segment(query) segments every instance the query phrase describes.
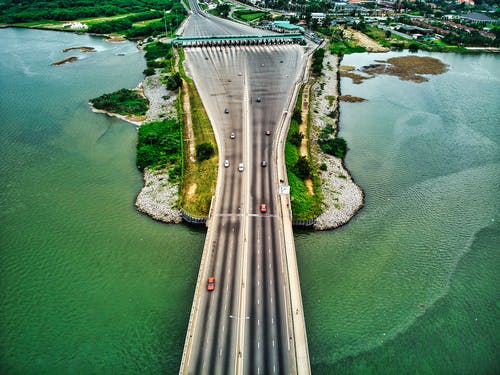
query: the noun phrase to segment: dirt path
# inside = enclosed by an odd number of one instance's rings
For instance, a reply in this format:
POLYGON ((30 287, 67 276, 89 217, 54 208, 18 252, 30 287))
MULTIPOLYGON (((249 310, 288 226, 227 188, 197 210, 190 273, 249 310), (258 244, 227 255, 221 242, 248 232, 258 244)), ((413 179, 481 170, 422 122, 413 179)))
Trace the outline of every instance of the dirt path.
MULTIPOLYGON (((301 143, 300 151, 300 155, 303 156, 308 157, 308 143, 307 128, 309 113, 310 91, 310 83, 308 82, 304 85, 303 90, 301 108, 301 123, 299 127, 299 132, 305 135, 301 143)), ((313 183, 311 178, 309 178, 304 181, 308 190, 308 194, 312 195, 314 194, 313 183)))
POLYGON ((369 52, 388 52, 390 49, 381 45, 377 42, 369 37, 365 34, 359 31, 355 30, 351 28, 347 28, 345 31, 345 35, 347 38, 351 38, 355 40, 359 45, 363 47, 369 52))
MULTIPOLYGON (((195 162, 195 147, 194 140, 193 125, 191 115, 191 110, 189 96, 189 89, 186 81, 182 78, 182 89, 181 98, 183 109, 183 114, 185 122, 185 132, 183 141, 187 141, 189 147, 187 148, 189 160, 193 163, 195 162)), ((178 72, 179 55, 175 49, 173 50, 175 57, 175 61, 174 68, 175 72, 178 72)))

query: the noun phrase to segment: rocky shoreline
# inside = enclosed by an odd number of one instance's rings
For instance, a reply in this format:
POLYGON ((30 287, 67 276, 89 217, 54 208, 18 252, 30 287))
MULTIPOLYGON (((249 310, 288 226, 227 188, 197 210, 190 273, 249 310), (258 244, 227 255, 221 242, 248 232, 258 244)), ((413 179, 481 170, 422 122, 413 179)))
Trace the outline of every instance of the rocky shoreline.
MULTIPOLYGON (((320 171, 321 187, 325 202, 324 212, 315 220, 314 229, 319 230, 326 230, 336 228, 347 223, 363 205, 364 198, 362 190, 353 180, 340 159, 321 152, 315 141, 317 164, 326 163, 326 171, 320 171)), ((135 205, 139 211, 144 213, 156 220, 168 223, 178 223, 182 221, 181 211, 178 206, 179 194, 179 183, 169 183, 168 170, 153 170, 145 169, 143 172, 144 186, 138 194, 135 205)), ((311 133, 311 140, 316 141, 321 129, 328 124, 333 124, 334 128, 338 131, 339 85, 339 64, 338 57, 327 52, 324 61, 323 76, 312 87, 312 93, 311 114, 313 129, 311 133), (326 115, 333 111, 338 114, 333 118, 326 115), (333 95, 336 100, 331 101, 333 95)), ((144 119, 139 120, 130 117, 98 110, 89 105, 93 111, 120 118, 139 127, 144 123, 161 120, 167 118, 177 118, 177 112, 175 103, 177 99, 177 93, 168 91, 162 81, 158 70, 155 75, 147 77, 138 87, 149 101, 150 106, 144 119)))
MULTIPOLYGON (((146 214, 156 220, 168 223, 178 223, 182 221, 181 211, 178 207, 179 191, 179 184, 169 182, 168 170, 163 169, 151 170, 146 167, 143 171, 144 186, 138 194, 135 203, 136 208, 141 212, 146 214)), ((122 115, 103 110, 96 109, 89 103, 90 108, 93 112, 100 113, 119 118, 132 124, 138 127, 146 123, 156 121, 160 121, 167 118, 177 118, 177 112, 175 103, 177 99, 177 93, 168 91, 164 83, 160 82, 162 77, 158 68, 154 75, 148 76, 140 83, 136 89, 142 93, 149 101, 149 107, 145 116, 138 117, 122 115)))
POLYGON ((336 134, 338 133, 340 84, 339 69, 339 58, 326 51, 323 63, 323 75, 312 87, 312 98, 311 112, 312 126, 311 137, 314 142, 318 165, 326 164, 326 170, 321 172, 320 176, 322 193, 324 198, 324 212, 315 220, 314 229, 319 230, 334 229, 347 223, 364 204, 364 195, 362 189, 356 184, 343 164, 343 160, 322 152, 317 145, 317 139, 322 128, 332 125, 336 134), (337 114, 332 117, 328 116, 332 111, 337 114), (332 96, 335 98, 332 103, 332 96))
MULTIPOLYGON (((144 213, 156 220, 168 223, 180 223, 182 220, 181 212, 178 207, 179 193, 179 184, 169 182, 168 171, 164 169, 158 170, 150 170, 146 167, 143 172, 144 186, 139 193, 136 199, 135 205, 139 211, 144 213)), ((168 91, 164 83, 161 82, 159 71, 153 75, 145 78, 142 84, 143 94, 149 101, 150 106, 146 114, 146 119, 139 126, 145 123, 155 121, 160 121, 166 118, 177 118, 177 112, 175 103, 177 99, 177 93, 168 91)))

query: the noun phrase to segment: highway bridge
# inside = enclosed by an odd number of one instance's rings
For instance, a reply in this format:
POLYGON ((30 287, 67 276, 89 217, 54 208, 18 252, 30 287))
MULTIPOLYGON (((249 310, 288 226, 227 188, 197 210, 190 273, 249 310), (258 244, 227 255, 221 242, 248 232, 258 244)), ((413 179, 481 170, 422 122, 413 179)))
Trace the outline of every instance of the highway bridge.
MULTIPOLYGON (((301 294, 297 268, 288 195, 279 195, 279 185, 287 183, 283 147, 298 85, 304 71, 307 59, 304 48, 296 44, 258 44, 254 45, 235 45, 232 49, 209 46, 185 49, 187 70, 193 78, 213 127, 219 150, 220 161, 216 191, 207 225, 208 229, 191 312, 179 374, 287 374, 310 375, 310 368, 301 294), (215 286, 208 288, 208 278, 215 278, 215 286)), ((262 36, 263 31, 201 13, 195 0, 189 0, 192 13, 184 29, 184 37, 223 35, 262 36)))
POLYGON ((171 42, 174 46, 179 47, 199 46, 203 47, 218 46, 259 45, 284 44, 296 43, 305 44, 304 36, 300 33, 294 34, 288 33, 290 34, 276 34, 254 35, 224 35, 179 37, 172 40, 171 42))

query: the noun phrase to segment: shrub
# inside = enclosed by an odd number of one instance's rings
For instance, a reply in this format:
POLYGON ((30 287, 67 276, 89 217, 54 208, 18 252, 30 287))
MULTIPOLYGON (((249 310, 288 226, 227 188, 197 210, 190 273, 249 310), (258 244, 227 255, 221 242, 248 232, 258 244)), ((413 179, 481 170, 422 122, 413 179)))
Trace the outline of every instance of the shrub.
POLYGON ((300 108, 294 108, 293 114, 292 116, 292 120, 294 120, 298 123, 300 124, 302 121, 302 112, 300 108))
POLYGON ((147 68, 143 71, 144 76, 145 75, 146 76, 150 76, 155 74, 155 69, 151 67, 149 67, 147 68))
POLYGON ((322 151, 329 154, 343 159, 348 149, 345 139, 339 137, 337 138, 333 138, 323 139, 325 138, 319 140, 319 144, 322 151))
POLYGON ((178 121, 172 119, 156 122, 146 123, 140 127, 138 133, 137 156, 137 165, 140 170, 146 167, 163 167, 167 165, 172 165, 179 162, 181 149, 180 130, 181 126, 178 121))
POLYGON ((205 142, 204 143, 198 144, 196 147, 196 157, 199 162, 210 159, 215 153, 214 147, 213 147, 211 143, 205 142))
POLYGON ((321 169, 319 170, 326 171, 327 169, 327 164, 323 162, 324 163, 321 163, 319 167, 321 169))
POLYGON ((293 168, 293 171, 297 177, 301 178, 303 180, 311 176, 312 167, 305 156, 300 156, 295 164, 293 168))
POLYGON ((293 131, 289 136, 289 142, 299 148, 304 137, 303 133, 297 131, 293 131))
POLYGON ((176 73, 170 76, 167 80, 166 85, 167 89, 173 91, 179 88, 182 84, 182 80, 179 72, 176 72, 176 73))
POLYGON ((409 45, 408 48, 410 52, 418 52, 419 49, 419 45, 415 43, 413 43, 409 45))

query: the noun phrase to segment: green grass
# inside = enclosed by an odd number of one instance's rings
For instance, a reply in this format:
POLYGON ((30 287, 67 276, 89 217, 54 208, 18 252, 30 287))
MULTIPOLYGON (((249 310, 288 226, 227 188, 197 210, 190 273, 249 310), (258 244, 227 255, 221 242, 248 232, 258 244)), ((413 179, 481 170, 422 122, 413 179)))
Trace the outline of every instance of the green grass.
MULTIPOLYGON (((193 216, 202 217, 208 216, 212 197, 215 192, 218 164, 217 146, 213 132, 212 126, 193 81, 186 74, 183 68, 182 63, 184 56, 183 50, 179 49, 180 60, 178 65, 180 74, 185 81, 188 87, 194 138, 196 145, 206 142, 210 143, 216 151, 216 155, 200 163, 191 161, 187 152, 184 153, 184 168, 183 185, 181 193, 181 207, 193 216), (190 187, 196 186, 193 196, 190 187)), ((179 111, 183 119, 184 126, 186 126, 186 115, 181 111, 179 111)), ((183 146, 185 150, 190 146, 186 140, 183 146)), ((184 134, 187 134, 186 129, 184 129, 184 134)))
MULTIPOLYGON (((285 160, 287 171, 288 181, 290 186, 292 214, 294 220, 307 220, 312 219, 320 215, 322 211, 322 197, 320 191, 320 181, 319 181, 316 163, 312 163, 312 181, 314 194, 309 194, 305 181, 301 179, 293 172, 293 168, 300 155, 300 147, 295 146, 287 139, 285 146, 285 160)), ((290 123, 288 134, 292 134, 298 131, 300 125, 296 120, 292 119, 290 123)), ((303 86, 299 93, 294 109, 301 109, 303 93, 303 86)), ((305 135, 309 137, 311 125, 308 117, 307 131, 305 135)), ((310 149, 311 143, 309 140, 308 161, 312 161, 310 149)))
MULTIPOLYGON (((26 27, 39 27, 62 28, 63 23, 64 24, 69 21, 45 20, 38 20, 40 21, 26 22, 14 23, 13 26, 26 27)), ((75 22, 79 22, 90 25, 106 21, 114 20, 127 17, 128 16, 134 15, 137 13, 131 13, 127 14, 122 14, 113 16, 105 17, 95 17, 81 18, 71 21, 75 22)))
POLYGON ((355 45, 345 40, 337 41, 332 39, 330 43, 330 49, 331 53, 336 54, 344 54, 359 53, 366 52, 365 48, 361 46, 355 45))
POLYGON ((162 19, 160 18, 155 18, 157 19, 153 19, 141 21, 133 23, 133 26, 136 27, 142 27, 147 26, 147 25, 158 21, 162 21, 162 19))
POLYGON ((248 22, 250 22, 262 17, 268 14, 267 12, 256 11, 250 10, 238 10, 234 12, 233 11, 233 16, 238 19, 248 22))

